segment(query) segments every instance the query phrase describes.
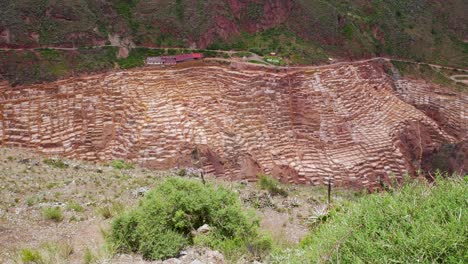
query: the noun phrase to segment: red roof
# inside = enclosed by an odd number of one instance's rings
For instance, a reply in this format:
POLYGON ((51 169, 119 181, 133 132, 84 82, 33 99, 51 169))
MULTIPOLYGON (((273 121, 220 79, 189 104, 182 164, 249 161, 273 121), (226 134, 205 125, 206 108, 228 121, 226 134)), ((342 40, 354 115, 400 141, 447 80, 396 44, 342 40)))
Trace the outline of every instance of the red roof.
POLYGON ((178 61, 182 61, 192 59, 199 59, 203 58, 203 55, 199 53, 192 53, 190 54, 185 54, 175 55, 176 60, 178 61))

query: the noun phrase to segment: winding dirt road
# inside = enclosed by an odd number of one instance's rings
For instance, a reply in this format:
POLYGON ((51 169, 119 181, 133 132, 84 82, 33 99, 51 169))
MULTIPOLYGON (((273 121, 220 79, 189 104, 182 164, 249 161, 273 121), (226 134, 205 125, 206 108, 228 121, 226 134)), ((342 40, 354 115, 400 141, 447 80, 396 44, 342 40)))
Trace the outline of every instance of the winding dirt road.
MULTIPOLYGON (((264 61, 262 57, 257 54, 250 52, 254 55, 248 58, 249 59, 259 60, 267 64, 259 64, 247 62, 243 60, 228 59, 218 58, 212 58, 206 59, 212 61, 218 61, 231 62, 242 63, 250 65, 263 66, 263 67, 279 69, 297 69, 320 68, 327 67, 335 65, 342 65, 352 63, 360 63, 380 60, 391 61, 395 61, 411 63, 421 65, 425 65, 440 69, 456 70, 468 73, 468 69, 463 68, 459 68, 441 65, 413 61, 404 59, 384 57, 376 57, 369 59, 365 59, 353 61, 341 61, 327 64, 311 66, 276 66, 264 61)), ((99 46, 79 47, 58 47, 50 46, 46 47, 26 48, 0 48, 0 51, 12 51, 10 50, 19 51, 31 50, 44 49, 50 49, 68 51, 73 51, 77 50, 81 48, 85 48, 120 47, 113 45, 97 45, 99 46)), ((161 49, 188 50, 186 48, 157 47, 141 46, 137 46, 134 48, 161 49)), ((206 50, 208 51, 217 52, 231 55, 237 53, 246 51, 240 51, 212 50, 206 50)), ((454 81, 458 82, 467 83, 466 80, 457 80, 457 78, 468 75, 455 75, 451 77, 454 81)))
POLYGON ((454 81, 454 82, 461 83, 468 85, 468 74, 464 74, 466 75, 454 75, 450 76, 450 79, 454 81))

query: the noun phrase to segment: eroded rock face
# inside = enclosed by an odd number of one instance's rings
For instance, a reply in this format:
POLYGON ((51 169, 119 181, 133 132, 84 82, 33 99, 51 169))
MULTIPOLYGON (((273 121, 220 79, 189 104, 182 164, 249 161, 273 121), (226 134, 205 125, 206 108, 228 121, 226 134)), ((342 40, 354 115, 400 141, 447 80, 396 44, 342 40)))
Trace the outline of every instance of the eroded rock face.
POLYGON ((468 100, 466 94, 443 95, 415 81, 407 80, 397 84, 384 73, 379 63, 356 63, 350 64, 288 71, 238 70, 223 66, 208 66, 167 69, 152 69, 118 72, 64 80, 46 84, 11 88, 6 83, 0 84, 0 140, 3 145, 28 147, 44 153, 95 161, 125 158, 149 167, 162 168, 192 165, 194 150, 198 151, 204 160, 203 164, 206 172, 234 179, 254 179, 258 172, 270 173, 284 182, 311 184, 324 184, 330 176, 334 183, 372 188, 382 182, 401 178, 404 173, 413 171, 422 162, 421 154, 439 147, 445 143, 456 143, 466 138, 468 118, 466 112, 468 100), (424 111, 428 107, 436 108, 441 118, 432 118, 424 111))
POLYGON ((402 142, 401 147, 402 151, 407 153, 407 160, 411 160, 413 164, 408 164, 409 172, 414 172, 418 169, 431 173, 438 169, 451 173, 457 172, 463 174, 468 172, 468 128, 468 102, 466 94, 458 93, 446 88, 419 80, 403 79, 399 79, 395 81, 395 90, 397 94, 402 100, 414 106, 439 125, 437 128, 453 136, 456 140, 453 142, 448 141, 441 144, 432 141, 431 132, 427 127, 422 127, 417 123, 408 123, 404 132, 400 134, 402 142))

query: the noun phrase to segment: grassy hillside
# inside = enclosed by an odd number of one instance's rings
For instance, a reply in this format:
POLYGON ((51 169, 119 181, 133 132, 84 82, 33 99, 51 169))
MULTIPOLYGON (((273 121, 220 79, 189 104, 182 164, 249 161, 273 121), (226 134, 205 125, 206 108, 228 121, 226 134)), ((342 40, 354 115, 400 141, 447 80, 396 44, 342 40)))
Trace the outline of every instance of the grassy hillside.
POLYGON ((463 0, 436 1, 432 0, 401 0, 391 1, 371 0, 344 1, 332 0, 249 0, 245 1, 183 0, 85 0, 81 1, 67 0, 0 0, 0 48, 42 48, 54 46, 80 48, 72 51, 24 50, 0 51, 0 76, 14 84, 31 83, 53 80, 82 73, 95 72, 116 68, 129 68, 143 65, 144 57, 161 53, 153 50, 137 49, 132 50, 129 58, 117 59, 118 48, 104 46, 173 47, 249 51, 263 56, 275 52, 278 56, 278 64, 317 64, 327 62, 329 58, 356 59, 377 56, 388 56, 457 67, 468 68, 468 19, 465 14, 468 10, 468 2, 463 0))
POLYGON ((467 37, 467 18, 461 13, 468 11, 468 3, 464 1, 419 1, 411 0, 381 1, 377 0, 369 1, 336 1, 302 0, 298 2, 305 8, 296 10, 299 14, 293 17, 305 17, 309 23, 304 23, 299 20, 296 25, 302 28, 298 31, 313 41, 321 43, 327 51, 345 56, 358 57, 368 55, 388 55, 422 61, 463 66, 467 66, 468 44, 461 41, 467 37))
POLYGON ((186 47, 195 46, 202 48, 212 45, 222 48, 249 49, 280 52, 289 57, 300 57, 299 63, 319 62, 326 56, 352 58, 380 55, 389 55, 442 64, 468 67, 468 43, 464 42, 468 37, 467 18, 468 2, 461 0, 438 1, 428 0, 364 1, 313 0, 243 1, 184 0, 171 1, 165 0, 86 0, 78 2, 71 0, 2 0, 0 14, 0 46, 66 45, 70 46, 97 45, 108 43, 109 34, 129 38, 137 45, 172 46, 186 47))
POLYGON ((378 194, 368 195, 355 202, 335 207, 325 216, 321 218, 320 223, 313 227, 309 236, 302 240, 300 249, 284 250, 272 256, 272 263, 464 263, 468 257, 466 249, 468 245, 467 188, 467 176, 463 178, 445 179, 440 178, 432 184, 416 183, 407 184, 400 189, 378 194))

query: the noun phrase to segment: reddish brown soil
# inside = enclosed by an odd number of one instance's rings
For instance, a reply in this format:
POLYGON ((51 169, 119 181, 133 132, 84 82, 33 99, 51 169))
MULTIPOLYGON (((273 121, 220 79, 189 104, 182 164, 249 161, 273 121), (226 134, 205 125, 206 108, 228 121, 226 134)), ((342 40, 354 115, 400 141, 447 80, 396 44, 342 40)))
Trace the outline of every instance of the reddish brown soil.
POLYGON ((182 66, 162 69, 152 68, 118 72, 68 79, 46 84, 11 88, 5 83, 0 86, 0 141, 2 145, 27 147, 43 153, 96 161, 124 158, 148 167, 162 169, 180 166, 203 166, 206 172, 233 179, 255 180, 255 175, 260 172, 272 174, 284 182, 307 184, 323 184, 331 177, 333 183, 371 188, 379 187, 379 183, 399 180, 407 172, 414 174, 426 156, 438 151, 442 145, 459 143, 467 136, 467 95, 415 80, 392 80, 384 72, 379 62, 358 62, 290 70, 241 69, 224 66, 182 66), (193 159, 192 153, 199 149, 201 162, 193 159))

